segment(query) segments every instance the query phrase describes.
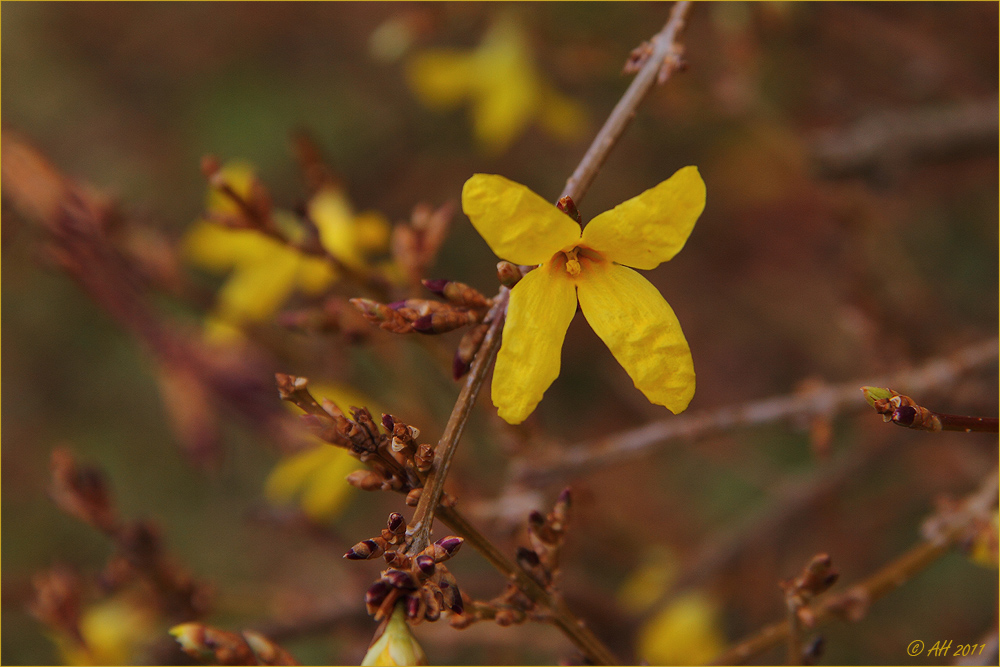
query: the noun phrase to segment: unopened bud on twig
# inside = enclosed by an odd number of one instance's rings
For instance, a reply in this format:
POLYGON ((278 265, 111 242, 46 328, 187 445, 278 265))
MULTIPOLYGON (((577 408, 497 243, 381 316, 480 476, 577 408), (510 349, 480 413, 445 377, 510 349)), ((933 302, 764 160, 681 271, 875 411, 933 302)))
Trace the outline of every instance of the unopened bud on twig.
POLYGON ((437 279, 439 280, 423 280, 422 282, 427 289, 458 306, 469 308, 487 308, 491 302, 479 291, 466 284, 456 281, 437 279))

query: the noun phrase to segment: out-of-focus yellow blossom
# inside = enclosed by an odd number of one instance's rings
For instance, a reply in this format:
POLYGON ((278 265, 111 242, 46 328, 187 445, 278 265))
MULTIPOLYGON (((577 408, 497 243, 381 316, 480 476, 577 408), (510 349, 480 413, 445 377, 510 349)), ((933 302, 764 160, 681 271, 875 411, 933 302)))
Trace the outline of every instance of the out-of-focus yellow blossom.
POLYGON ((411 632, 402 605, 397 604, 381 636, 371 645, 362 662, 361 666, 385 666, 428 665, 427 657, 411 632))
POLYGON ((640 630, 637 641, 637 656, 651 665, 689 665, 704 664, 720 653, 727 646, 721 628, 719 608, 703 593, 696 591, 679 597, 649 620, 640 630))
MULTIPOLYGON (((294 291, 310 294, 322 293, 337 277, 337 272, 326 258, 309 255, 255 230, 229 228, 207 218, 196 222, 185 238, 183 250, 189 261, 209 271, 230 274, 217 295, 216 309, 206 322, 209 339, 226 340, 238 336, 240 324, 267 321, 294 291)), ((342 191, 331 188, 320 190, 309 202, 307 209, 319 232, 321 245, 339 261, 359 273, 369 271, 369 256, 388 247, 390 224, 380 214, 371 212, 355 215, 342 191)), ((254 179, 253 169, 241 162, 225 165, 220 174, 237 194, 247 197, 254 179)), ((304 230, 294 216, 284 211, 274 211, 273 218, 280 230, 292 243, 301 240, 304 230)), ((237 212, 236 204, 213 187, 208 196, 207 209, 210 215, 232 215, 237 212)))
POLYGON ((123 665, 134 664, 136 650, 152 638, 155 628, 155 617, 149 609, 137 606, 125 598, 118 597, 90 606, 80 616, 80 632, 86 644, 82 645, 68 637, 58 636, 56 640, 63 662, 68 665, 123 665))
POLYGON ((1000 535, 1000 514, 994 509, 991 522, 977 533, 971 545, 968 557, 974 562, 985 567, 994 569, 998 567, 998 535, 1000 535))
MULTIPOLYGON (((297 504, 307 516, 316 521, 328 521, 336 517, 343 509, 355 490, 345 479, 349 474, 363 466, 345 450, 331 445, 313 437, 316 446, 289 456, 278 463, 269 475, 265 483, 265 496, 276 504, 297 504)), ((333 385, 311 384, 310 390, 317 399, 328 398, 346 412, 350 406, 370 406, 371 402, 359 394, 347 388, 333 385)))
POLYGON ((617 597, 619 606, 626 610, 637 614, 648 610, 660 597, 677 576, 679 566, 677 558, 670 550, 663 548, 654 548, 630 575, 619 589, 617 597))
POLYGON ((526 187, 496 175, 476 174, 463 186, 463 210, 497 256, 520 265, 541 265, 523 277, 511 291, 501 350, 497 358, 491 394, 500 416, 513 425, 522 422, 534 409, 559 372, 562 343, 578 302, 590 325, 650 401, 677 413, 686 409, 695 391, 695 375, 689 347, 674 312, 653 285, 631 268, 651 269, 673 257, 683 246, 705 205, 705 186, 696 167, 684 167, 662 183, 594 218, 581 232, 578 223, 526 187))
POLYGON ((452 108, 469 101, 476 138, 486 151, 500 153, 536 119, 545 130, 560 140, 571 141, 580 137, 586 127, 586 114, 578 103, 560 93, 542 78, 535 65, 525 32, 511 19, 502 19, 488 31, 479 47, 472 51, 445 49, 429 50, 415 55, 408 62, 407 77, 413 91, 426 106, 433 109, 452 108))

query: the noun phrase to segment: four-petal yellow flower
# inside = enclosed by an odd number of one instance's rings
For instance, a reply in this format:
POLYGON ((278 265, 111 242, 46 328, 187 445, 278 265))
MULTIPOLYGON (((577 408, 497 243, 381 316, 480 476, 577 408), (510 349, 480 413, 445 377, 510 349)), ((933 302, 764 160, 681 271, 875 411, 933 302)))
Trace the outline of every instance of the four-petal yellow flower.
POLYGON ((695 375, 689 347, 674 312, 653 285, 628 266, 648 270, 673 257, 683 246, 705 205, 705 187, 696 167, 684 167, 662 183, 594 218, 584 229, 550 203, 522 185, 497 175, 476 174, 465 183, 462 195, 464 212, 498 257, 522 265, 541 265, 526 275, 511 291, 501 350, 497 358, 492 388, 493 401, 501 417, 513 425, 522 422, 534 409, 559 372, 562 343, 578 302, 587 320, 648 399, 678 414, 687 407, 695 391, 695 375))
POLYGON ((468 101, 477 139, 488 153, 496 154, 502 151, 536 121, 551 135, 563 141, 574 141, 582 135, 586 125, 586 113, 578 103, 559 92, 543 76, 536 66, 526 32, 513 19, 507 18, 499 21, 488 31, 479 47, 472 51, 449 49, 433 49, 415 55, 408 63, 407 77, 411 87, 420 100, 431 109, 448 109, 468 101))

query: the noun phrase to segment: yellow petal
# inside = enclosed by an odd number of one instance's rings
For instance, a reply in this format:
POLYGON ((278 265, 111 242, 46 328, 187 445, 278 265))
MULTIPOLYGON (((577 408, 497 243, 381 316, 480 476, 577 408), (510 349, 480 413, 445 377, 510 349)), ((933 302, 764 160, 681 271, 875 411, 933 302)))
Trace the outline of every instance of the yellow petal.
POLYGON ((652 665, 691 665, 704 664, 720 653, 725 646, 725 638, 722 632, 718 609, 703 593, 695 591, 681 596, 647 622, 639 632, 637 651, 640 658, 652 665))
POLYGON ((526 187, 497 175, 475 174, 464 184, 462 196, 463 210, 479 233, 498 257, 518 264, 531 265, 546 262, 557 252, 577 242, 581 236, 579 226, 565 214, 526 187))
POLYGON ((447 108, 457 105, 469 94, 474 84, 475 67, 473 57, 465 53, 458 51, 442 49, 424 52, 412 58, 406 67, 406 77, 411 88, 422 103, 431 108, 447 108))
POLYGON ((272 246, 267 262, 260 262, 235 270, 217 294, 218 311, 221 318, 231 322, 258 322, 268 319, 283 303, 293 289, 300 259, 299 254, 275 241, 266 239, 272 246))
MULTIPOLYGON (((249 196, 255 177, 255 171, 252 165, 246 162, 238 161, 233 161, 225 164, 220 170, 220 174, 225 183, 238 195, 244 198, 249 196)), ((216 188, 210 187, 206 203, 208 211, 221 214, 237 214, 240 210, 239 205, 216 188)))
POLYGON ((547 263, 529 273, 512 289, 501 349, 498 355, 492 385, 492 398, 500 417, 512 424, 520 423, 533 411, 547 389, 559 374, 562 343, 576 309, 575 288, 563 269, 556 268, 547 263))
POLYGON ((473 124, 476 138, 485 151, 495 155, 504 151, 516 138, 522 134, 536 114, 538 103, 537 90, 530 80, 519 77, 505 79, 497 76, 494 80, 504 82, 478 95, 472 110, 473 124))
POLYGON ((317 469, 310 482, 302 491, 300 505, 307 516, 318 521, 331 519, 339 515, 353 494, 354 487, 346 481, 348 475, 359 468, 358 461, 345 450, 328 446, 325 448, 331 451, 323 465, 317 469))
POLYGON ((266 252, 275 242, 256 231, 229 229, 218 224, 206 221, 199 221, 185 235, 182 246, 182 253, 189 262, 215 273, 222 273, 240 263, 246 262, 266 252))
POLYGON ((594 330, 634 381, 635 386, 654 404, 663 405, 676 414, 683 411, 693 396, 695 388, 695 375, 690 350, 674 312, 653 285, 636 272, 628 268, 606 262, 590 264, 577 280, 578 295, 582 311, 594 330))
POLYGON ((346 477, 360 466, 358 461, 344 450, 324 444, 290 456, 278 463, 269 475, 265 485, 265 494, 273 503, 288 504, 297 498, 302 509, 310 518, 319 521, 332 519, 339 514, 352 494, 353 488, 346 481, 346 477))
POLYGON ((353 212, 349 203, 342 192, 329 188, 319 191, 308 203, 308 214, 318 229, 321 244, 335 257, 349 266, 359 269, 364 269, 364 259, 358 249, 353 212))
POLYGON ((673 257, 684 245, 704 207, 706 194, 705 185, 696 167, 683 167, 667 180, 635 197, 596 217, 584 228, 582 244, 604 253, 613 262, 641 269, 651 269, 673 257))

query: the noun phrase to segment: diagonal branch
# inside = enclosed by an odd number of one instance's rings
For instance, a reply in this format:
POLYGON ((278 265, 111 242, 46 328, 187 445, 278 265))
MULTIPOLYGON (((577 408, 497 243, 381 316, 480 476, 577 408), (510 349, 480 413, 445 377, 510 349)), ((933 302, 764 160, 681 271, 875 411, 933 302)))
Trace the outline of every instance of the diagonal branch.
POLYGON ((593 469, 637 458, 678 440, 690 441, 726 431, 736 427, 764 424, 800 416, 830 416, 848 409, 863 409, 866 405, 857 392, 862 385, 907 387, 913 393, 948 385, 969 371, 995 361, 998 355, 998 339, 991 339, 967 347, 948 357, 932 359, 920 367, 903 371, 873 382, 859 380, 833 385, 819 386, 796 394, 772 397, 736 406, 728 406, 677 416, 611 435, 601 439, 572 447, 560 448, 557 454, 538 460, 519 460, 512 465, 512 476, 515 482, 535 485, 564 480, 593 469))
MULTIPOLYGON (((864 615, 871 604, 899 587, 925 569, 962 541, 969 528, 988 515, 997 504, 998 474, 995 469, 973 493, 966 497, 957 511, 938 517, 934 534, 876 572, 842 593, 828 597, 814 607, 816 627, 836 618, 857 621, 864 615)), ((790 628, 787 620, 766 627, 751 637, 737 644, 713 660, 712 665, 740 665, 750 658, 787 641, 790 628)))

